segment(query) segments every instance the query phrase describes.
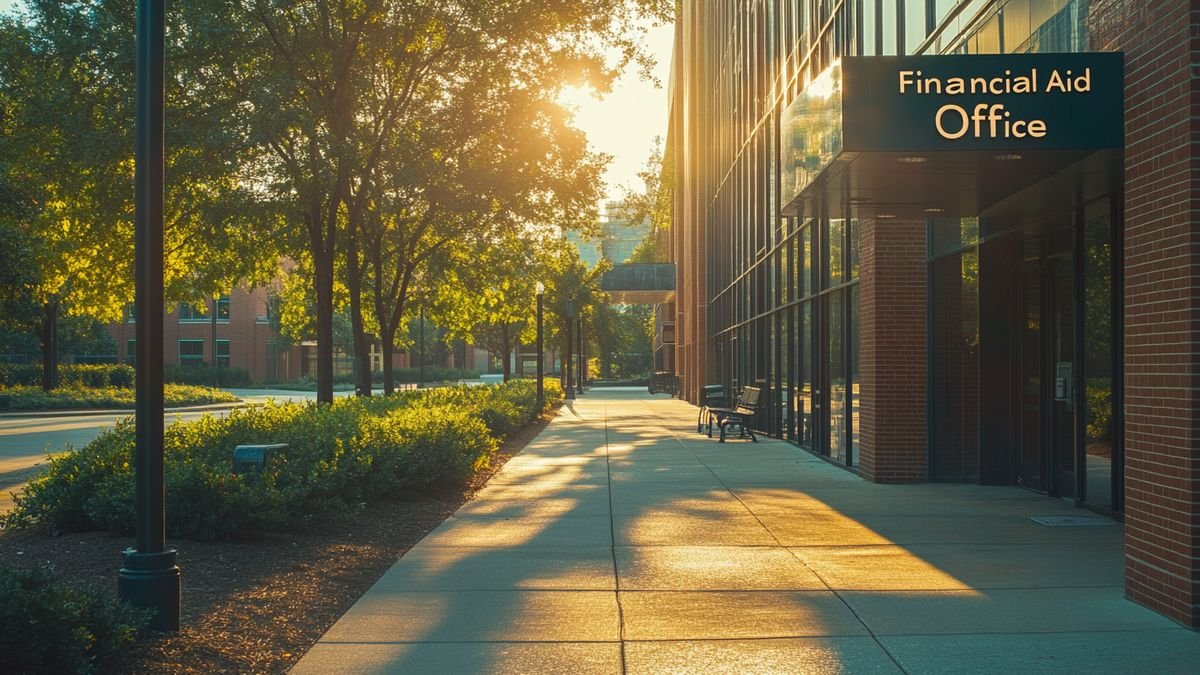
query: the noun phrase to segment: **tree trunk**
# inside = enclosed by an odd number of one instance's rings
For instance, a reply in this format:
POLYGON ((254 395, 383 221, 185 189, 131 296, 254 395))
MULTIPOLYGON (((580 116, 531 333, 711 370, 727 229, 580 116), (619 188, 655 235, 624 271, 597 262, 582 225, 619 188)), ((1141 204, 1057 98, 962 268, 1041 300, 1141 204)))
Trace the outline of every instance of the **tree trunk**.
POLYGON ((56 300, 44 304, 42 323, 39 339, 42 351, 42 387, 44 391, 50 391, 58 387, 58 332, 57 328, 59 313, 59 304, 56 300))
POLYGON ((327 254, 324 246, 317 245, 314 251, 314 286, 316 301, 317 380, 317 403, 332 403, 333 399, 333 297, 334 275, 332 249, 327 254))
POLYGON ((390 395, 395 391, 394 381, 393 356, 394 354, 394 334, 388 327, 381 327, 381 348, 383 372, 383 391, 385 395, 390 395))
POLYGON ((511 361, 512 349, 509 337, 509 329, 507 325, 501 327, 501 338, 504 350, 502 354, 502 364, 503 382, 509 382, 511 375, 511 361))
POLYGON ((370 342, 365 331, 365 322, 363 317, 361 267, 357 259, 358 252, 354 240, 348 236, 347 241, 347 285, 350 298, 352 331, 355 348, 355 356, 358 365, 355 373, 356 395, 362 397, 372 396, 372 376, 370 342))

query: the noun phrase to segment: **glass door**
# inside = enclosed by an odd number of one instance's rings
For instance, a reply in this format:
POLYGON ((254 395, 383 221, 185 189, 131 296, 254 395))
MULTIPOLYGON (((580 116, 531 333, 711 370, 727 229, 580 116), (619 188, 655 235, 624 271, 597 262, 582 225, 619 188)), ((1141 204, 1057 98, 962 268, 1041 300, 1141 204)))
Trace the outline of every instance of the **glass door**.
POLYGON ((1028 233, 1023 243, 1024 254, 1021 266, 1021 353, 1018 366, 1020 370, 1020 451, 1016 484, 1060 497, 1075 497, 1076 444, 1076 324, 1075 273, 1072 248, 1072 228, 1066 228, 1028 233))

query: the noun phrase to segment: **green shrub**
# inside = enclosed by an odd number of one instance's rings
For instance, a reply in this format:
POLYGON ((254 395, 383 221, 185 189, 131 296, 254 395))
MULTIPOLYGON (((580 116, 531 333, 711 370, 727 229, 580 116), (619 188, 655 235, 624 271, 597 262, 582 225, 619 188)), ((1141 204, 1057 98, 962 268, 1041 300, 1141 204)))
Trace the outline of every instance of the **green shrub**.
POLYGON ((150 612, 123 604, 110 594, 93 587, 78 589, 60 586, 48 570, 13 570, 0 567, 0 649, 4 671, 16 673, 84 673, 103 669, 136 637, 136 633, 149 620, 150 612))
POLYGON ((27 386, 36 386, 41 384, 42 370, 41 365, 29 364, 16 364, 0 363, 0 386, 6 387, 27 386))
MULTIPOLYGON (((115 387, 132 387, 135 380, 135 371, 131 366, 122 364, 60 364, 58 368, 59 386, 92 387, 98 388, 115 387)), ((42 379, 42 366, 38 364, 0 364, 0 387, 40 387, 42 379)))
MULTIPOLYGON (((258 531, 298 527, 331 510, 353 510, 372 500, 403 497, 436 487, 460 484, 493 455, 500 439, 536 415, 536 389, 531 381, 517 381, 498 386, 453 387, 408 391, 388 396, 342 398, 329 405, 283 404, 233 410, 225 417, 173 423, 164 434, 167 529, 170 536, 203 539, 233 538, 258 531), (288 449, 272 457, 261 474, 240 476, 232 473, 232 453, 237 444, 287 443, 288 449)), ((29 483, 5 521, 17 527, 39 526, 58 531, 98 529, 127 533, 133 528, 133 426, 127 419, 83 447, 52 459, 47 470, 29 483)), ((548 405, 561 398, 561 390, 547 382, 548 405)))
MULTIPOLYGON (((10 397, 10 409, 19 410, 84 409, 88 408, 131 409, 135 408, 135 390, 130 388, 106 387, 86 387, 78 385, 63 386, 49 392, 44 391, 39 387, 22 386, 5 389, 3 393, 10 397)), ((164 386, 164 402, 167 408, 203 404, 237 402, 238 398, 227 392, 206 387, 168 384, 164 386)))
POLYGON ((247 387, 251 385, 251 377, 246 369, 230 367, 220 367, 214 368, 207 365, 165 365, 164 370, 164 381, 170 383, 203 386, 236 387, 247 387))
POLYGON ((1112 431, 1112 384, 1109 378, 1093 378, 1088 381, 1085 390, 1086 403, 1087 407, 1086 424, 1087 438, 1092 441, 1106 442, 1111 441, 1112 431))

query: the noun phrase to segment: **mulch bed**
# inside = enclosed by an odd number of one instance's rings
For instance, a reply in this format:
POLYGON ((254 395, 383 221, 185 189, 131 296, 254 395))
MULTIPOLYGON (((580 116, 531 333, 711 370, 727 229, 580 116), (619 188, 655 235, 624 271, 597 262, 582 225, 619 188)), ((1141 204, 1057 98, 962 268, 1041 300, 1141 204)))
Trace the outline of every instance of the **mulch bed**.
MULTIPOLYGON (((123 672, 209 673, 216 672, 286 672, 352 604, 404 553, 473 496, 506 461, 526 446, 548 423, 548 417, 523 427, 505 442, 492 466, 478 474, 464 489, 433 495, 423 500, 380 504, 360 513, 326 521, 305 532, 272 534, 252 542, 212 542, 172 541, 168 544, 178 549, 183 586, 182 631, 172 635, 146 634, 117 668, 123 672)), ((133 538, 99 533, 68 534, 56 537, 17 531, 0 531, 0 565, 23 567, 50 565, 63 583, 94 583, 115 588, 122 550, 133 545, 133 538)))

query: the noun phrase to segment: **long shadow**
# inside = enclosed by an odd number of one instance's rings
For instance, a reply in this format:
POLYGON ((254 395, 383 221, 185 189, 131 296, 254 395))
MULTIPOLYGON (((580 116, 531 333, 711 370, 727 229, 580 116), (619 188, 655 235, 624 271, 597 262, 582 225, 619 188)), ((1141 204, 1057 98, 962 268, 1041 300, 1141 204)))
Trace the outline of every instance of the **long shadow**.
MULTIPOLYGON (((874 485, 783 441, 719 443, 695 433, 694 409, 678 402, 595 390, 577 406, 581 419, 564 413, 472 502, 411 550, 313 651, 339 660, 336 647, 366 656, 371 669, 420 672, 435 665, 454 672, 499 671, 533 658, 543 671, 592 658, 598 665, 627 657, 648 658, 643 641, 680 658, 699 641, 725 640, 716 651, 736 662, 738 645, 727 637, 749 640, 783 660, 801 658, 805 650, 854 668, 929 666, 930 644, 1012 632, 1049 635, 1102 631, 1144 639, 1153 630, 1200 652, 1200 638, 1122 600, 1120 527, 1046 528, 1028 517, 1076 512, 1057 502, 1012 488, 947 485, 874 485), (636 399, 637 411, 606 420, 605 407, 636 399), (768 617, 738 627, 739 611, 768 617)), ((1067 645, 1081 659, 1095 644, 1048 638, 1028 648, 1024 657, 1067 645)), ((1011 645, 996 640, 982 648, 1003 664, 1011 645)), ((313 660, 304 665, 315 669, 335 662, 313 660)))

